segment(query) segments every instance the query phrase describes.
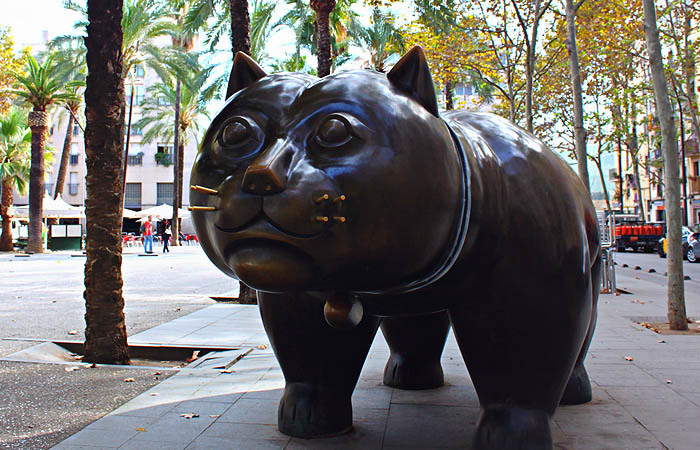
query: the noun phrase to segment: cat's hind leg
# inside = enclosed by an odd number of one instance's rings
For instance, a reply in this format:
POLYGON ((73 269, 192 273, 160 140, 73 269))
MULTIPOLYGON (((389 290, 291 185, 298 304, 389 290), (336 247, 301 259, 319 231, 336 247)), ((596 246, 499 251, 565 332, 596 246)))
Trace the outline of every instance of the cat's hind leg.
POLYGON ((381 328, 391 350, 391 354, 384 371, 384 385, 404 389, 429 389, 443 385, 444 377, 440 360, 450 326, 447 310, 441 312, 422 315, 391 317, 383 319, 381 328))
POLYGON ((332 328, 326 323, 323 312, 325 301, 306 293, 275 294, 258 292, 258 297, 263 323, 284 375, 286 384, 278 411, 278 424, 280 432, 292 436, 306 438, 328 437, 346 432, 352 428, 352 415, 351 396, 380 321, 377 317, 366 316, 353 330, 340 330, 332 328))
POLYGON ((563 394, 560 403, 564 405, 573 405, 585 403, 592 400, 592 391, 591 384, 584 363, 595 329, 597 318, 597 303, 601 284, 602 266, 602 261, 599 254, 591 269, 592 304, 593 306, 590 323, 585 340, 563 394))

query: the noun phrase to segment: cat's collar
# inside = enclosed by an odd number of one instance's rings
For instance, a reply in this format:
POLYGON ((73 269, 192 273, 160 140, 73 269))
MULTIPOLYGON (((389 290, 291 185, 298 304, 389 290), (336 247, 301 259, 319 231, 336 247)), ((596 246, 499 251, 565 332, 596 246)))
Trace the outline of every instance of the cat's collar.
POLYGON ((460 255, 466 239, 471 209, 471 197, 470 190, 471 174, 464 148, 461 143, 457 135, 446 121, 442 119, 451 136, 460 161, 463 186, 460 219, 452 244, 447 251, 440 264, 436 265, 434 269, 419 279, 386 288, 364 291, 351 291, 355 294, 386 295, 399 295, 411 292, 427 287, 441 279, 454 266, 460 255))

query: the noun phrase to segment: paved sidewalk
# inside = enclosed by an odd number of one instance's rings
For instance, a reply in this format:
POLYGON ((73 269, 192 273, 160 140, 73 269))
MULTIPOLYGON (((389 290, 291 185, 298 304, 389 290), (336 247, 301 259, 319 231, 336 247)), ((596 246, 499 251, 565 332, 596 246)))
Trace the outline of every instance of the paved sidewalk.
MULTIPOLYGON (((431 391, 403 391, 382 386, 382 375, 389 349, 379 332, 353 397, 355 429, 352 433, 331 439, 309 440, 290 438, 276 431, 277 408, 284 384, 283 376, 270 348, 256 307, 239 305, 215 305, 130 337, 130 343, 154 343, 234 346, 253 350, 228 370, 214 369, 216 361, 202 361, 199 368, 185 369, 62 442, 54 449, 300 449, 416 449, 469 448, 479 411, 477 398, 453 336, 449 338, 443 357, 446 386, 431 391), (182 414, 198 414, 189 420, 182 414)), ((601 295, 598 325, 587 365, 593 383, 594 401, 585 405, 559 407, 553 421, 554 447, 565 449, 697 449, 700 444, 700 336, 659 335, 635 324, 629 317, 663 318, 665 314, 664 290, 656 284, 637 278, 632 270, 618 269, 618 285, 631 291, 631 295, 601 295)), ((700 298, 687 298, 689 316, 700 320, 700 298)), ((221 361, 233 361, 233 355, 221 354, 221 361)))

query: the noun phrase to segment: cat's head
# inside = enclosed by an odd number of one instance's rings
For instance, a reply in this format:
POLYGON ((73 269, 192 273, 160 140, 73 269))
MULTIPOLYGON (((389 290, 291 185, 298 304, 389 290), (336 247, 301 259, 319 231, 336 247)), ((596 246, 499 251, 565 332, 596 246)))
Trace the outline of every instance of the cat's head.
POLYGON ((198 236, 205 253, 221 270, 258 290, 279 292, 303 289, 361 291, 372 291, 412 281, 440 264, 456 232, 464 193, 460 164, 449 129, 438 115, 434 87, 423 52, 414 47, 387 75, 367 70, 340 72, 320 79, 303 73, 266 75, 257 64, 241 52, 235 57, 226 103, 205 134, 192 171, 190 203, 195 206, 192 216, 198 236))

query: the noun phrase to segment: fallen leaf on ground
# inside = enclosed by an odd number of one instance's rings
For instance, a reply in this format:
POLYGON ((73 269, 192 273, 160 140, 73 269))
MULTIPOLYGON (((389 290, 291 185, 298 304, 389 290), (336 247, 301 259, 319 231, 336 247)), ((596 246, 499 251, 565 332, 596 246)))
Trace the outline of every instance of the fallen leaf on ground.
POLYGON ((78 360, 82 360, 83 358, 83 356, 81 355, 73 355, 73 359, 78 360))
POLYGON ((154 374, 154 375, 158 376, 156 375, 161 375, 161 372, 160 371, 156 371, 154 374))
POLYGON ((142 432, 146 432, 146 429, 141 427, 138 427, 134 430, 142 432))
POLYGON ((629 356, 625 356, 624 359, 628 361, 633 361, 633 357, 629 356))
POLYGON ((668 384, 672 384, 672 380, 666 380, 667 385, 668 384))
POLYGON ((208 417, 213 418, 217 418, 221 416, 219 415, 211 415, 208 417))
POLYGON ((78 333, 78 331, 74 330, 68 331, 68 334, 71 335, 77 335, 78 333))
POLYGON ((182 310, 180 309, 182 308, 178 307, 174 309, 174 312, 178 312, 182 310))
POLYGON ((234 371, 233 369, 229 368, 224 370, 223 369, 222 373, 233 373, 234 371))
POLYGON ((124 382, 135 382, 135 379, 133 378, 126 378, 125 377, 124 382))
POLYGON ((199 414, 191 413, 187 413, 189 414, 181 414, 180 416, 185 418, 187 419, 198 418, 199 416, 199 414))
POLYGON ((666 341, 664 340, 660 340, 656 342, 660 343, 666 343, 666 341))
POLYGON ((152 393, 149 395, 153 396, 157 396, 160 394, 158 393, 152 393))
POLYGON ((263 350, 267 348, 267 345, 261 345, 257 346, 257 349, 263 350))
POLYGON ((78 367, 72 366, 74 367, 70 367, 63 369, 68 372, 75 371, 79 370, 79 367, 78 367))
POLYGON ((91 368, 95 368, 97 367, 96 363, 92 363, 90 367, 91 368))

